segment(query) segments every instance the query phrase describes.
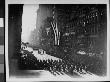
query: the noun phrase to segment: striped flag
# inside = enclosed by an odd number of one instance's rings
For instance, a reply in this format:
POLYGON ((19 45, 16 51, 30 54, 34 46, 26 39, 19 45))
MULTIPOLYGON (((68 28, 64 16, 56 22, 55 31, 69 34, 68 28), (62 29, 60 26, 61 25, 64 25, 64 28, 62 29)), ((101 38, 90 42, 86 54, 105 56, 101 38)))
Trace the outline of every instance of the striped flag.
POLYGON ((1 18, 0 19, 0 73, 4 73, 4 21, 3 20, 5 19, 1 18))
POLYGON ((53 14, 52 12, 53 16, 53 22, 51 22, 52 27, 54 32, 55 38, 55 45, 59 45, 60 33, 58 30, 57 19, 55 13, 56 15, 55 10, 56 12, 55 8, 55 4, 53 8, 53 14))

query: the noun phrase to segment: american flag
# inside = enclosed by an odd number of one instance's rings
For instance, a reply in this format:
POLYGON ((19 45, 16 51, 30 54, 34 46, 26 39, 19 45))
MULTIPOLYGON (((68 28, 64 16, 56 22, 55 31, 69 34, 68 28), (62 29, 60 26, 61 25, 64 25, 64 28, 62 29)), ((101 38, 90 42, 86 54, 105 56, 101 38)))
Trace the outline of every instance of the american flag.
POLYGON ((5 4, 4 5, 4 0, 0 0, 0 82, 4 82, 4 14, 5 16, 4 12, 4 8, 5 4))
POLYGON ((4 72, 4 27, 3 20, 5 19, 1 18, 0 19, 0 73, 4 72))
POLYGON ((55 11, 55 6, 54 4, 53 11, 53 22, 51 22, 52 27, 54 32, 55 40, 55 45, 59 45, 60 33, 58 30, 57 20, 56 15, 56 11, 55 13, 56 9, 55 11))

